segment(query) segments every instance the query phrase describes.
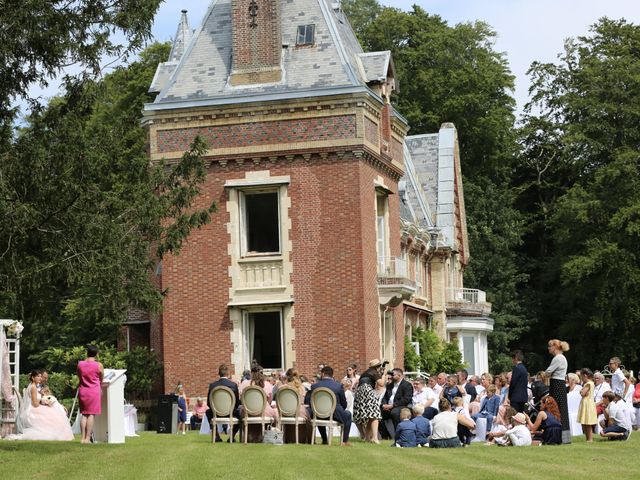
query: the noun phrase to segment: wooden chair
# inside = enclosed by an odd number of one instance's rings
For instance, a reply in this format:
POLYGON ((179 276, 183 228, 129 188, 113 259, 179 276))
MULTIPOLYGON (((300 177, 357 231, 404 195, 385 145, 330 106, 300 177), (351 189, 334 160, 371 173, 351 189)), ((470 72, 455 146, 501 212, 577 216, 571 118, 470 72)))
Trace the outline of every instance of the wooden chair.
POLYGON ((215 443, 215 437, 217 430, 217 424, 228 424, 231 431, 230 436, 230 442, 233 443, 233 426, 239 421, 233 417, 233 412, 236 402, 236 398, 234 393, 230 388, 223 386, 217 386, 209 393, 209 402, 211 406, 213 417, 212 415, 211 426, 212 443, 215 443))
POLYGON ((299 435, 298 426, 305 423, 306 419, 298 415, 301 403, 299 392, 294 388, 290 386, 283 386, 278 388, 276 396, 276 403, 279 413, 279 421, 281 430, 284 431, 281 425, 290 424, 295 425, 295 443, 299 444, 299 435))
POLYGON ((333 414, 336 408, 337 401, 334 392, 324 387, 320 387, 313 390, 311 394, 311 398, 310 402, 313 415, 312 420, 312 430, 311 444, 313 445, 315 441, 315 435, 316 427, 321 426, 328 427, 328 442, 330 446, 332 442, 333 432, 334 426, 341 428, 341 438, 344 425, 333 419, 333 414))
POLYGON ((253 385, 245 387, 241 395, 241 401, 243 408, 243 416, 242 420, 244 424, 244 443, 248 443, 248 424, 262 424, 262 433, 264 434, 266 424, 271 424, 274 419, 264 415, 265 408, 267 404, 267 398, 264 390, 260 387, 253 385))

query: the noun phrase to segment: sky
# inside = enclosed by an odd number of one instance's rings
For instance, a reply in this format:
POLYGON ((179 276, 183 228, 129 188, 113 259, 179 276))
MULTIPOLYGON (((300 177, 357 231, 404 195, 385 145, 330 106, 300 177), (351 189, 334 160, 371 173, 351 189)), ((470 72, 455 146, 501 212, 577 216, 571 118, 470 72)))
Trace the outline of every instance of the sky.
MULTIPOLYGON (((409 11, 415 3, 431 14, 438 14, 451 25, 478 20, 487 22, 497 33, 495 50, 506 53, 512 72, 516 78, 516 89, 514 93, 520 111, 527 100, 529 81, 526 72, 533 61, 553 62, 562 50, 565 39, 586 34, 590 26, 603 16, 611 18, 623 18, 640 25, 640 0, 379 0, 381 4, 409 11)), ((200 23, 209 3, 205 0, 166 0, 159 9, 153 28, 154 37, 160 41, 170 40, 175 34, 181 10, 187 9, 191 27, 196 28, 200 23)))

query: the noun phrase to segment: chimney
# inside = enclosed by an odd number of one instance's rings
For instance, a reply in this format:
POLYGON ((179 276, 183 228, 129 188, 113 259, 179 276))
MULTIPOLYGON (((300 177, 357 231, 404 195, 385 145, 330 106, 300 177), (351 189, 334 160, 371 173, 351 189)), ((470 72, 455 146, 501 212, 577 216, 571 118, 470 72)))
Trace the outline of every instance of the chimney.
POLYGON ((232 69, 230 81, 232 86, 279 82, 282 78, 281 60, 282 48, 282 42, 280 18, 280 0, 232 0, 232 69))

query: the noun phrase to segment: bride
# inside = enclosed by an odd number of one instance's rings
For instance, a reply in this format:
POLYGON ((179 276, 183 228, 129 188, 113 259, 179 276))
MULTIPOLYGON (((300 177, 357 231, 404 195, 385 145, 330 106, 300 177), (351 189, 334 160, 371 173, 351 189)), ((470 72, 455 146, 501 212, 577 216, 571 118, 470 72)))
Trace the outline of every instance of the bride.
POLYGON ((37 386, 42 380, 42 373, 34 369, 30 375, 31 382, 26 389, 20 414, 20 418, 23 428, 23 434, 12 435, 10 439, 21 440, 50 440, 69 441, 74 439, 72 431, 68 420, 63 410, 46 404, 43 400, 41 395, 38 391, 37 386))

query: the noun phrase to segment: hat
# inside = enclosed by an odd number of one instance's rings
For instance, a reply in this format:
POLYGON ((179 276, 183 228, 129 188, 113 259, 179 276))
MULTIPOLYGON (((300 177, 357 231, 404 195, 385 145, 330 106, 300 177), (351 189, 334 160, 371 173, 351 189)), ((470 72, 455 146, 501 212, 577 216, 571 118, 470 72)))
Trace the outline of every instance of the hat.
POLYGON ((370 367, 368 368, 379 367, 381 364, 380 360, 376 358, 370 361, 368 366, 370 367))
POLYGON ((525 424, 526 422, 526 418, 525 414, 520 412, 521 413, 518 413, 514 416, 511 418, 516 422, 521 424, 525 424))

